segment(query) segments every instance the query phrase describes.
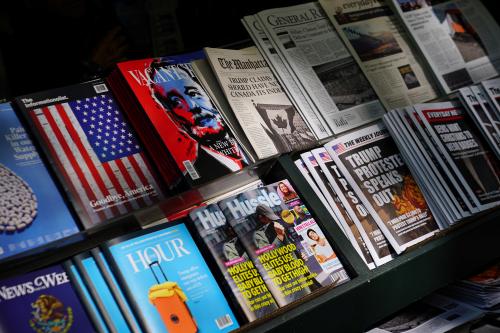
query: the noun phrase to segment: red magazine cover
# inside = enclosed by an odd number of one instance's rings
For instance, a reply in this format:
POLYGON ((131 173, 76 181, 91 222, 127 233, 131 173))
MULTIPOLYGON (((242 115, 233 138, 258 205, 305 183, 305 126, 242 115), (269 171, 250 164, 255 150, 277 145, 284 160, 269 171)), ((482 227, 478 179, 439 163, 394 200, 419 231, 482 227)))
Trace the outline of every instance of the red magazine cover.
MULTIPOLYGON (((248 164, 241 148, 223 120, 222 116, 200 84, 192 70, 189 61, 203 57, 203 53, 198 52, 186 55, 124 62, 118 64, 118 69, 126 83, 130 88, 147 117, 148 127, 154 130, 162 143, 175 161, 178 168, 191 185, 202 184, 210 180, 241 169, 248 164)), ((128 115, 132 119, 137 119, 137 122, 145 122, 144 118, 137 115, 128 115)))

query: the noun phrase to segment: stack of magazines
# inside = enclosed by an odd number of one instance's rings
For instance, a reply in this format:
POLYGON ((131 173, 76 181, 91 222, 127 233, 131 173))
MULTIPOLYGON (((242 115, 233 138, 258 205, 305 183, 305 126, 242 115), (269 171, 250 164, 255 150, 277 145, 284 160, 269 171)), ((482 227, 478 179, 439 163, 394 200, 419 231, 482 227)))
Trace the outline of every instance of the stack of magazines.
POLYGON ((453 100, 448 102, 420 104, 405 108, 393 110, 384 116, 384 120, 387 125, 428 201, 432 206, 440 226, 444 228, 470 215, 497 205, 500 199, 500 186, 499 169, 500 165, 498 160, 469 116, 463 105, 459 101, 453 100))

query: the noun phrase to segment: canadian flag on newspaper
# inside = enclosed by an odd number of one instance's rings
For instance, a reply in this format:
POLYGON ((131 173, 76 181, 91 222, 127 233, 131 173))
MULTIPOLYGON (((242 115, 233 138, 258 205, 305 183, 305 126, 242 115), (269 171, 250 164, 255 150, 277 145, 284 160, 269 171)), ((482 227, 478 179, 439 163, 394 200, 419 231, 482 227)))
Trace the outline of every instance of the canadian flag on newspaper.
POLYGON ((70 192, 81 208, 80 215, 84 217, 83 222, 87 226, 101 222, 151 204, 159 199, 160 191, 152 171, 136 138, 115 102, 109 93, 103 93, 95 96, 34 109, 30 114, 48 146, 67 182, 70 192))

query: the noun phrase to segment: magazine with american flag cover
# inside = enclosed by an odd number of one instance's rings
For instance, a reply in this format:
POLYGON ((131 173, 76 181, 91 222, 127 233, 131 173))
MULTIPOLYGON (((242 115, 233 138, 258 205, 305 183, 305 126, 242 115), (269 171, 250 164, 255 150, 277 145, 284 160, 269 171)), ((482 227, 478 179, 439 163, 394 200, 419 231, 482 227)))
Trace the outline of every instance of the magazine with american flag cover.
POLYGON ((375 220, 384 235, 397 253, 401 253, 409 247, 432 236, 440 230, 420 190, 383 123, 378 122, 372 125, 340 137, 326 144, 325 147, 330 155, 365 207, 375 220))
POLYGON ((163 195, 155 173, 150 164, 136 136, 104 81, 98 80, 19 97, 15 100, 30 125, 32 130, 68 194, 83 224, 87 228, 143 207, 151 205, 161 199, 163 195))

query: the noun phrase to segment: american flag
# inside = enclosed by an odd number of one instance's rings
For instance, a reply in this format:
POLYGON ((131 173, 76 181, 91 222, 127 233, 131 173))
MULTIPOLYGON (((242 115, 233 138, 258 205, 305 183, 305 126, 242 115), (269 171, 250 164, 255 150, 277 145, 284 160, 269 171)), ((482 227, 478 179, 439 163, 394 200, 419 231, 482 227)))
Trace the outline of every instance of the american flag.
POLYGON ((158 186, 142 151, 128 124, 123 117, 114 100, 108 92, 96 96, 35 109, 31 112, 32 117, 45 140, 63 175, 67 179, 70 190, 79 202, 91 224, 103 221, 153 203, 159 194, 158 186), (144 187, 152 185, 152 189, 132 195, 129 191, 144 187))
POLYGON ((332 148, 337 154, 341 154, 346 151, 346 148, 344 144, 340 143, 338 144, 336 144, 332 146, 332 148))

